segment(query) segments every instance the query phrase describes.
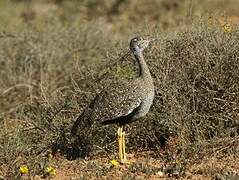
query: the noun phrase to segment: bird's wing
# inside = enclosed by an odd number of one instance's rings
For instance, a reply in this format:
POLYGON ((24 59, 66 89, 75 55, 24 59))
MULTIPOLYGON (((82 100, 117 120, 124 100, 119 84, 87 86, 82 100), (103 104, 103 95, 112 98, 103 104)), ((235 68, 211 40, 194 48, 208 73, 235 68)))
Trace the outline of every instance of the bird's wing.
POLYGON ((96 100, 95 100, 93 109, 92 113, 92 117, 94 121, 101 122, 112 120, 120 117, 129 115, 132 112, 138 107, 140 106, 141 100, 139 93, 137 93, 138 89, 137 86, 133 86, 132 84, 124 83, 120 83, 114 84, 110 86, 110 87, 98 94, 96 100))
POLYGON ((74 124, 71 131, 72 135, 74 135, 77 133, 78 129, 87 129, 95 123, 103 123, 107 124, 107 120, 109 123, 109 121, 123 117, 127 116, 135 111, 139 108, 141 103, 141 99, 139 93, 138 94, 139 89, 136 85, 130 84, 123 82, 119 82, 121 83, 112 84, 107 88, 100 93, 96 95, 96 96, 92 101, 90 104, 82 113, 77 119, 74 124))

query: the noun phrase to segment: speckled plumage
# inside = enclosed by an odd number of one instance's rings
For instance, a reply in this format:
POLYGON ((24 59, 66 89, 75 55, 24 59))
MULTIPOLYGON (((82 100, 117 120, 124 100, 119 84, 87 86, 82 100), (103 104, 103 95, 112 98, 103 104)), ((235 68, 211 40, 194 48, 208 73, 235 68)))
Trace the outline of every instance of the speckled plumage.
POLYGON ((149 109, 152 104, 154 96, 154 87, 152 78, 149 70, 147 65, 144 60, 143 54, 143 50, 148 46, 149 40, 138 37, 132 39, 130 44, 130 48, 134 55, 139 66, 140 72, 139 77, 132 81, 121 81, 110 85, 95 97, 88 108, 87 108, 76 121, 72 129, 72 132, 75 132, 81 121, 87 120, 92 123, 98 123, 106 124, 117 123, 122 125, 144 116, 148 113, 149 109))

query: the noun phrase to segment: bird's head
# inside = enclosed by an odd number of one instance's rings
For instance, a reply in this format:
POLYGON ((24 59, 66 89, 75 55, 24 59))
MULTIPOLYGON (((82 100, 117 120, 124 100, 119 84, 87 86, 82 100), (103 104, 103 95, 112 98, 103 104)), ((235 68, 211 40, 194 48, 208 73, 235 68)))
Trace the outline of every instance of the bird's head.
POLYGON ((133 53, 134 54, 136 55, 143 52, 145 48, 146 49, 149 46, 150 42, 155 41, 155 39, 150 37, 134 37, 136 38, 131 39, 130 44, 130 49, 133 53))

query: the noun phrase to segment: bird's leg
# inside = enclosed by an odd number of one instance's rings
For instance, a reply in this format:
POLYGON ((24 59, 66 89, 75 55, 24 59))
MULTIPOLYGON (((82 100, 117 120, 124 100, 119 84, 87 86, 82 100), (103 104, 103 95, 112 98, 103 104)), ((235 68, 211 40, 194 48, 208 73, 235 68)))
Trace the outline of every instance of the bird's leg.
POLYGON ((123 128, 122 129, 122 146, 123 156, 123 160, 125 164, 127 161, 125 147, 125 132, 123 128))
POLYGON ((123 158, 122 145, 122 132, 123 126, 120 125, 119 129, 118 127, 118 139, 119 153, 120 162, 123 162, 123 158))

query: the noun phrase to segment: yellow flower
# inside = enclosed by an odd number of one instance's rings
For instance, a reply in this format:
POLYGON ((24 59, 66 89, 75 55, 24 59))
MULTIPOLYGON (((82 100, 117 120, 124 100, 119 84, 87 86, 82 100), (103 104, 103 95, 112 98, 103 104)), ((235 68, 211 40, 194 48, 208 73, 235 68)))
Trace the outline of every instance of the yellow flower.
POLYGON ((52 167, 50 166, 45 169, 45 173, 51 176, 55 176, 56 174, 56 170, 52 167))
POLYGON ((175 163, 176 161, 176 164, 181 164, 180 160, 176 159, 175 163))
POLYGON ((112 166, 118 166, 120 164, 115 160, 111 160, 110 162, 112 166))
POLYGON ((223 24, 223 28, 224 32, 231 32, 232 30, 231 26, 229 24, 225 24, 224 26, 223 24))
POLYGON ((208 20, 208 24, 211 25, 213 24, 214 20, 212 17, 209 17, 208 20))
POLYGON ((29 171, 28 167, 24 165, 25 166, 20 166, 19 171, 21 174, 27 174, 29 171))

